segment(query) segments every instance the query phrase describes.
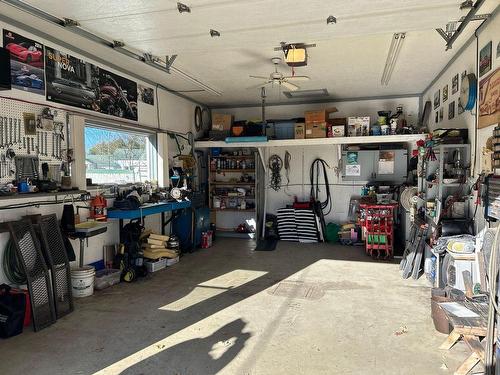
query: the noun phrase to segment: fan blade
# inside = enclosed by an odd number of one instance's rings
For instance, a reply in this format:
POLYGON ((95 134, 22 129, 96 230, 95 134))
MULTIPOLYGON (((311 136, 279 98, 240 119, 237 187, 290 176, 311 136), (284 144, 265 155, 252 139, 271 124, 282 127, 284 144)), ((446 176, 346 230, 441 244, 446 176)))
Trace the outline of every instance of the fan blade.
POLYGON ((310 77, 306 76, 287 76, 283 78, 290 82, 291 81, 309 81, 310 79, 310 77))
POLYGON ((259 84, 251 86, 246 88, 247 90, 252 89, 259 88, 269 84, 273 82, 269 81, 265 81, 267 82, 263 82, 259 84))
POLYGON ((286 81, 281 81, 281 85, 285 87, 291 91, 295 91, 301 88, 293 84, 286 81))
POLYGON ((267 80, 270 78, 267 76, 261 76, 249 75, 250 78, 255 78, 260 79, 267 80))

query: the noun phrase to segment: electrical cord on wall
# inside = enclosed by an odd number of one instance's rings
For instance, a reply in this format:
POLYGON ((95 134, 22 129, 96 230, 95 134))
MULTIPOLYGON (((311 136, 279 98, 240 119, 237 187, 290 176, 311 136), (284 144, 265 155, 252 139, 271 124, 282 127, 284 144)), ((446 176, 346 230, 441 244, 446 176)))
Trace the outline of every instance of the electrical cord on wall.
POLYGON ((311 186, 310 195, 313 200, 320 203, 320 206, 323 212, 324 216, 328 215, 332 209, 332 202, 330 190, 330 187, 327 170, 330 168, 326 161, 317 157, 313 162, 310 169, 310 182, 311 186), (320 201, 320 189, 319 176, 322 169, 326 195, 326 199, 324 201, 320 201))

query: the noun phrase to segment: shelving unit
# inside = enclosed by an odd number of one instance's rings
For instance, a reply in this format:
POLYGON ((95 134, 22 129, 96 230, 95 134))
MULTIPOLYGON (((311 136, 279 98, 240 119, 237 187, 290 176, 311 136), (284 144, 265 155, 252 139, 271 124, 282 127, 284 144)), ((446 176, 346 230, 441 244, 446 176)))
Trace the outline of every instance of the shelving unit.
POLYGON ((224 154, 217 156, 209 156, 209 204, 212 214, 212 222, 216 222, 217 235, 227 237, 253 238, 255 233, 240 233, 235 231, 235 228, 242 223, 252 220, 256 221, 257 192, 256 179, 256 171, 255 167, 258 160, 255 152, 243 155, 241 150, 236 150, 232 149, 231 153, 240 153, 237 155, 230 155, 224 154))
MULTIPOLYGON (((434 216, 429 215, 426 210, 425 217, 426 221, 429 225, 429 229, 428 236, 430 237, 441 219, 445 218, 442 214, 442 208, 445 203, 448 196, 454 193, 460 193, 459 189, 463 188, 466 184, 463 182, 444 183, 444 173, 445 167, 454 157, 450 154, 456 151, 460 153, 462 165, 464 169, 464 174, 463 179, 467 179, 471 161, 470 158, 470 144, 442 144, 434 148, 436 160, 425 162, 424 174, 422 184, 419 188, 419 192, 423 194, 425 198, 419 199, 419 206, 425 207, 427 201, 431 200, 435 200, 435 206, 436 208, 434 216), (436 178, 435 182, 428 182, 427 179, 434 174, 436 178)), ((440 271, 442 259, 442 255, 435 253, 430 246, 426 245, 426 252, 432 253, 436 258, 436 272, 434 284, 435 287, 442 287, 440 271)), ((466 200, 465 211, 465 217, 467 217, 469 210, 466 200)))
POLYGON ((254 147, 258 148, 265 147, 277 147, 300 146, 331 145, 363 144, 382 143, 403 143, 408 142, 412 143, 418 140, 426 138, 427 134, 404 134, 400 135, 369 136, 347 137, 322 138, 308 139, 296 139, 274 140, 270 140, 266 142, 245 142, 227 143, 224 141, 195 141, 195 148, 212 148, 216 147, 229 148, 243 148, 254 147))

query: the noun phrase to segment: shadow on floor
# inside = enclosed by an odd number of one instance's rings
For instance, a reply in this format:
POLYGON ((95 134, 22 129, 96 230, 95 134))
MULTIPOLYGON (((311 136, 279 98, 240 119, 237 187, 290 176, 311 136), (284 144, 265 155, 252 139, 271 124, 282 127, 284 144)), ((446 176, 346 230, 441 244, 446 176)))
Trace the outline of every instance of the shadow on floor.
POLYGON ((143 375, 157 373, 162 368, 164 374, 194 374, 215 375, 234 359, 243 348, 251 334, 243 332, 247 324, 242 319, 236 319, 230 323, 226 324, 209 336, 202 338, 188 340, 161 351, 161 352, 142 361, 128 368, 120 374, 125 375, 143 375))

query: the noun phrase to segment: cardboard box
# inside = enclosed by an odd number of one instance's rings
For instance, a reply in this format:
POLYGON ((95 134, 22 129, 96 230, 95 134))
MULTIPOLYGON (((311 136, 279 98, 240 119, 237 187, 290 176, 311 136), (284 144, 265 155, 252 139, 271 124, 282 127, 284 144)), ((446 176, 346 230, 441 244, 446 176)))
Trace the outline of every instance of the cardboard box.
POLYGON ((297 139, 304 139, 305 137, 305 124, 303 123, 296 123, 295 126, 295 134, 294 138, 297 139))
POLYGON ((365 116, 363 117, 349 117, 347 121, 347 130, 348 136, 368 136, 370 128, 370 116, 365 116))
POLYGON ((212 130, 223 131, 227 131, 231 129, 232 124, 233 120, 233 116, 229 114, 212 113, 212 130))
POLYGON ((328 127, 328 136, 329 138, 338 137, 344 137, 345 135, 345 125, 333 125, 329 124, 328 127))
POLYGON ((323 110, 309 111, 305 111, 305 120, 306 124, 309 123, 324 123, 328 121, 329 119, 329 115, 332 113, 337 112, 337 109, 334 107, 326 109, 323 110))
POLYGON ((327 123, 325 122, 317 122, 313 123, 306 123, 305 126, 306 131, 305 132, 305 138, 325 138, 327 133, 327 123))

